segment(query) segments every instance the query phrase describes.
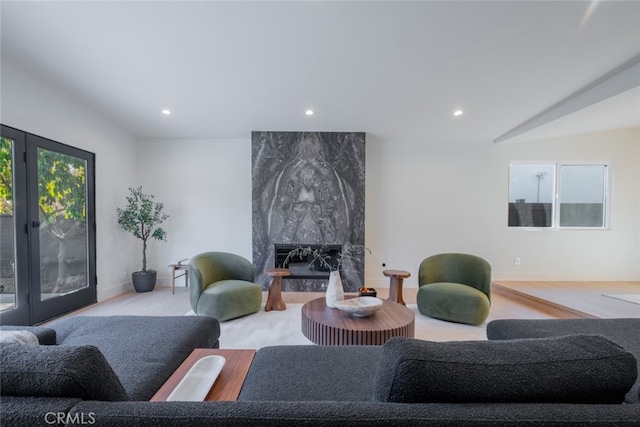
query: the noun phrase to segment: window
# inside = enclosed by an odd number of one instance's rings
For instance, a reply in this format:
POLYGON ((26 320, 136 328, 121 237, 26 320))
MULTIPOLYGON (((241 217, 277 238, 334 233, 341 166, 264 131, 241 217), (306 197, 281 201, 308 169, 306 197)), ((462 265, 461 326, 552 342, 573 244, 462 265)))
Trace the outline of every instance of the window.
POLYGON ((519 227, 563 229, 570 228, 593 228, 602 229, 607 227, 609 168, 607 163, 525 163, 510 163, 509 177, 508 227, 519 227))

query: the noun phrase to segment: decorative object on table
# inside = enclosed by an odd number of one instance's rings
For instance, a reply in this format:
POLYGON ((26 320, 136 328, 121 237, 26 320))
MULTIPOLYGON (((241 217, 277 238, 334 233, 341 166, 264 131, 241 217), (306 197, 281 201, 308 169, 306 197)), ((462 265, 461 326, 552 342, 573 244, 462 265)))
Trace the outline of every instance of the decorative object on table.
POLYGON ((335 308, 338 301, 344 300, 344 290, 342 282, 339 271, 331 271, 330 273, 329 280, 326 293, 325 295, 326 299, 326 305, 331 308, 335 308))
POLYGON ((349 313, 358 317, 366 317, 373 314, 382 307, 383 302, 381 299, 374 297, 358 297, 335 302, 335 308, 349 313))
POLYGON ((132 280, 134 288, 138 292, 145 292, 152 291, 156 283, 157 271, 152 269, 147 269, 147 260, 146 256, 147 242, 150 238, 166 241, 167 232, 158 226, 170 216, 163 213, 164 205, 153 201, 154 195, 142 193, 142 186, 135 188, 129 188, 131 195, 126 197, 127 201, 127 205, 124 209, 117 208, 118 223, 122 229, 131 233, 143 242, 142 256, 142 270, 132 273, 132 280))
POLYGON ((442 320, 473 325, 481 325, 488 317, 491 304, 490 296, 491 292, 491 266, 487 261, 480 257, 474 255, 461 253, 444 253, 431 256, 421 262, 418 272, 418 281, 417 304, 419 312, 424 315, 442 320))
POLYGON ((369 249, 362 245, 357 245, 348 242, 342 245, 342 249, 338 252, 337 256, 330 256, 327 252, 325 246, 315 249, 310 246, 300 246, 290 251, 283 263, 283 267, 287 267, 290 261, 295 257, 302 258, 312 257, 313 261, 308 268, 316 268, 325 271, 329 271, 329 281, 326 292, 326 305, 331 308, 335 308, 335 302, 340 301, 344 299, 344 290, 340 274, 341 267, 346 260, 354 258, 356 255, 360 255, 367 251, 371 253, 369 249))
POLYGON ((358 289, 360 298, 361 297, 368 296, 373 297, 377 297, 377 293, 376 289, 372 288, 367 288, 363 287, 358 289))
POLYGON ((198 360, 191 368, 167 398, 166 401, 204 401, 218 376, 222 370, 226 360, 223 356, 215 355, 206 356, 198 360))

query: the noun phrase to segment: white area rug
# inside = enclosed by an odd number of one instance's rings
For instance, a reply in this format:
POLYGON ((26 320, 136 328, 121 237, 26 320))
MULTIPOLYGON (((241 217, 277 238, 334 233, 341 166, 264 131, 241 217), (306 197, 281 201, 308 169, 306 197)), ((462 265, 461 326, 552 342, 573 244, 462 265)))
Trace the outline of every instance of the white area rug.
MULTIPOLYGON (((264 304, 260 311, 254 314, 221 323, 220 348, 247 349, 256 349, 268 346, 279 345, 314 345, 301 332, 301 309, 303 304, 287 304, 287 310, 264 312, 264 304)), ((420 339, 434 341, 465 340, 486 340, 486 323, 479 326, 473 326, 441 321, 424 316, 419 313, 415 304, 406 305, 415 313, 415 338, 420 339)), ((193 315, 193 311, 187 314, 193 315)), ((491 316, 487 321, 491 320, 491 316)))
POLYGON ((603 296, 604 296, 624 301, 640 305, 640 294, 603 294, 603 296))

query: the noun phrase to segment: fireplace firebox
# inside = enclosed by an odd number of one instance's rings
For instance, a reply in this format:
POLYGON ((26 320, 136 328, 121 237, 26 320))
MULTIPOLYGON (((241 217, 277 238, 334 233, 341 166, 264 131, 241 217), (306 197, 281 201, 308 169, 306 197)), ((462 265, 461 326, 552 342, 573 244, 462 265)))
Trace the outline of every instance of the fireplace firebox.
POLYGON ((276 268, 287 268, 291 271, 289 276, 284 277, 285 280, 298 279, 327 279, 331 270, 337 270, 339 257, 342 249, 342 245, 310 245, 302 244, 298 245, 286 244, 275 244, 275 255, 274 259, 276 268), (289 256, 290 252, 298 248, 310 248, 321 253, 331 268, 324 265, 311 254, 303 256, 299 255, 295 255, 289 256))

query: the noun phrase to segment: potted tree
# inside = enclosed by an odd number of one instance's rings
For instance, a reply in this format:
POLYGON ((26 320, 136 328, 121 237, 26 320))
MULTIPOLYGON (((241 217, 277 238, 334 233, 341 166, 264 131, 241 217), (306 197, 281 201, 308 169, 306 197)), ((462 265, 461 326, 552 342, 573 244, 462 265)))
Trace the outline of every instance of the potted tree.
POLYGON ((145 292, 152 291, 156 284, 157 272, 154 270, 147 270, 147 263, 146 252, 148 239, 152 238, 158 240, 166 240, 166 232, 159 225, 170 216, 162 212, 164 207, 162 203, 158 203, 153 201, 154 196, 142 192, 142 186, 135 188, 129 188, 131 194, 127 198, 127 206, 123 209, 117 207, 118 222, 122 229, 132 233, 136 238, 141 239, 143 243, 142 257, 142 270, 132 273, 132 282, 134 287, 137 292, 145 292))

